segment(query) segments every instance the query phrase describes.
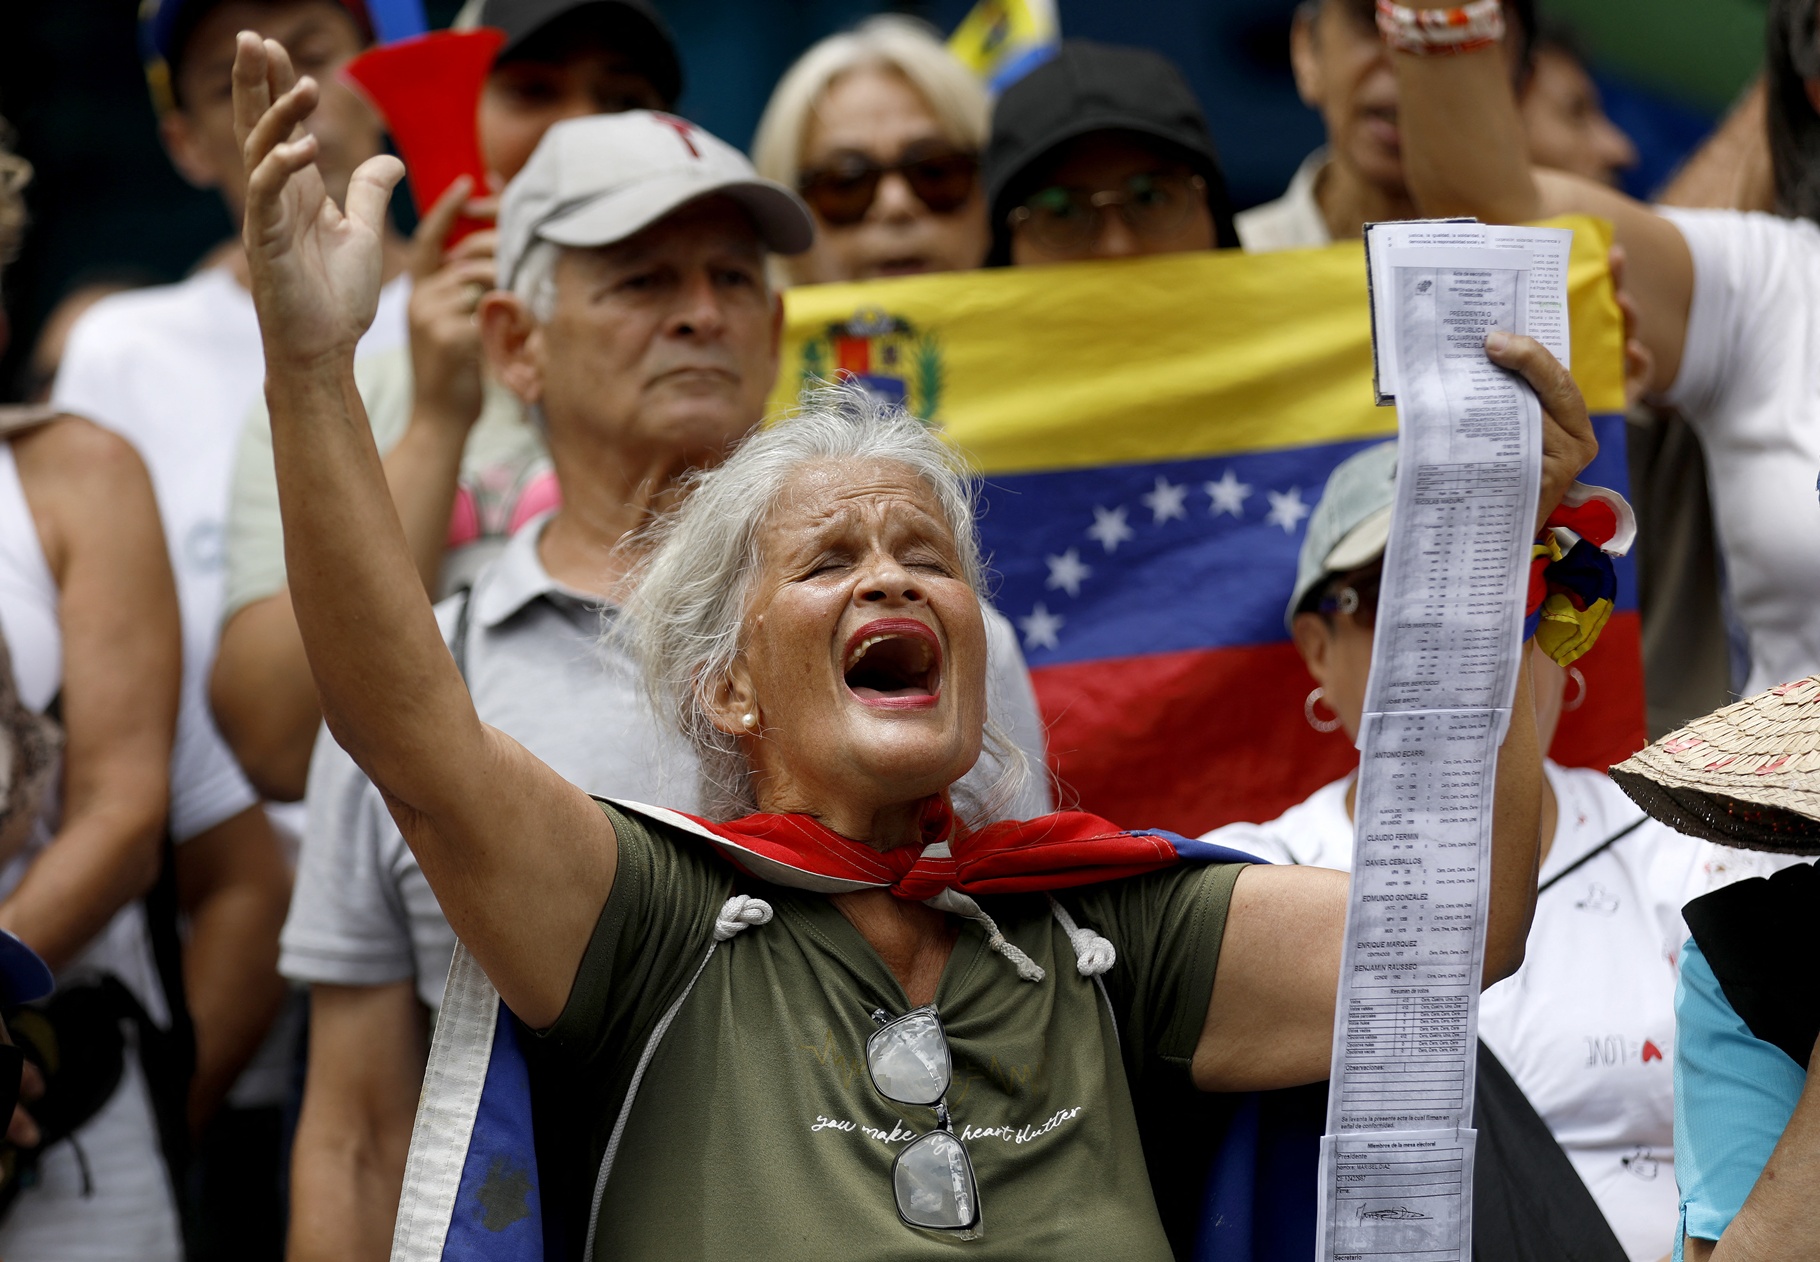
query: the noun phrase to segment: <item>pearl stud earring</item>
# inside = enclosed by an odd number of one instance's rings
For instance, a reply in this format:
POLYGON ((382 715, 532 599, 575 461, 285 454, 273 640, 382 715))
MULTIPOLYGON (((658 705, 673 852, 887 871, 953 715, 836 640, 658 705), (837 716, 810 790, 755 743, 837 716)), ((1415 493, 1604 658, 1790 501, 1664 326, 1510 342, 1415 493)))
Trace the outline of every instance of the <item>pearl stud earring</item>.
POLYGON ((756 729, 757 725, 757 719, 754 713, 748 712, 743 714, 741 720, 742 724, 746 729, 751 730, 756 729))

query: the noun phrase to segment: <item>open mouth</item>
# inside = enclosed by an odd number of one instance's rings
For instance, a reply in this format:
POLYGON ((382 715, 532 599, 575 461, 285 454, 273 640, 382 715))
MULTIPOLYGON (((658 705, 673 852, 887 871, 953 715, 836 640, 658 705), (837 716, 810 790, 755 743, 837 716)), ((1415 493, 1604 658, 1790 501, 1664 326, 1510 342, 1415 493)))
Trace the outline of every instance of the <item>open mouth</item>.
POLYGON ((930 626, 912 619, 881 619, 861 627, 848 641, 843 661, 843 678, 850 692, 863 704, 883 708, 925 708, 935 705, 939 697, 941 654, 939 642, 930 626))

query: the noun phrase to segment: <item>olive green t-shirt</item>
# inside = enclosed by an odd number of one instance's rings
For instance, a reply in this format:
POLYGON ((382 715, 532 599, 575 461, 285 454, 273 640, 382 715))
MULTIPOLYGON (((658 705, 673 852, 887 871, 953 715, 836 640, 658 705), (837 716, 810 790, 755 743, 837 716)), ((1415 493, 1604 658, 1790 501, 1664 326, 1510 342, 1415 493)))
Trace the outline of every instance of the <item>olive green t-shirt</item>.
MULTIPOLYGON (((1128 1087, 1128 1072, 1185 1072, 1207 1012, 1231 890, 1242 865, 1195 866, 1068 892, 1059 898, 1079 923, 1110 938, 1119 958, 1104 978, 1111 1003, 1076 968, 1073 950, 1042 895, 980 899, 1007 937, 1047 970, 1042 982, 1026 982, 966 919, 934 1000, 953 1050, 952 1118, 977 1170, 982 1224, 976 1239, 906 1226, 895 1213, 891 1163, 906 1142, 934 1126, 935 1110, 899 1107, 877 1095, 863 1064, 874 1009, 898 1016, 913 1006, 886 965, 826 897, 739 877, 701 838, 607 807, 619 839, 619 870, 563 1014, 532 1051, 545 1208, 588 1205, 597 1169, 632 1074, 654 1027, 703 963, 717 911, 734 890, 769 901, 776 916, 717 947, 644 1074, 599 1211, 595 1257, 615 1259, 915 1259, 961 1250, 978 1259, 1170 1258, 1145 1167, 1128 1087)), ((578 1210, 545 1218, 564 1237, 586 1232, 578 1210)))

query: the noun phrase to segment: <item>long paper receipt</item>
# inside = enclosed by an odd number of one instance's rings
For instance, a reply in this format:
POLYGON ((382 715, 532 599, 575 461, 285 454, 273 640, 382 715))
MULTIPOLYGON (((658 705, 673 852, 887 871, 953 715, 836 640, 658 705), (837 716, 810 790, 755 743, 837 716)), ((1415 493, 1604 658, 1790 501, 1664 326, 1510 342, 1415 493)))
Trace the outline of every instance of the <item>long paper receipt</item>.
POLYGON ((1541 415, 1528 385, 1490 362, 1482 347, 1488 331, 1530 329, 1531 265, 1522 250, 1441 244, 1387 249, 1383 260, 1396 330, 1399 424, 1397 480, 1362 727, 1354 861, 1320 1176, 1320 1258, 1470 1260, 1477 1010, 1485 944, 1496 762, 1517 679, 1529 555, 1539 490, 1541 415))

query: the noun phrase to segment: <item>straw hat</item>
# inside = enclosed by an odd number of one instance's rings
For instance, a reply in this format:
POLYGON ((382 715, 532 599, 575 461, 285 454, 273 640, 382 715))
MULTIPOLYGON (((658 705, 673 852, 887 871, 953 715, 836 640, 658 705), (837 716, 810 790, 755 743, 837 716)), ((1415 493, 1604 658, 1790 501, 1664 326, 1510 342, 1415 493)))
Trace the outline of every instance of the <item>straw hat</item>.
POLYGON ((1609 771, 1614 781, 1650 815, 1681 832, 1733 846, 1789 854, 1820 855, 1820 676, 1812 676, 1774 688, 1703 717, 1651 745, 1609 771))

